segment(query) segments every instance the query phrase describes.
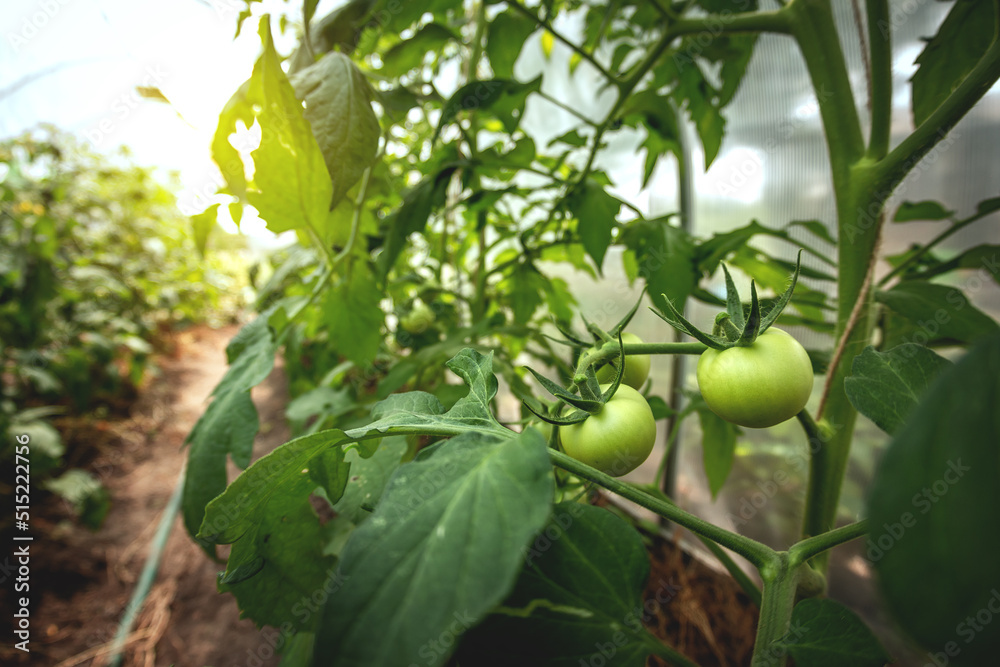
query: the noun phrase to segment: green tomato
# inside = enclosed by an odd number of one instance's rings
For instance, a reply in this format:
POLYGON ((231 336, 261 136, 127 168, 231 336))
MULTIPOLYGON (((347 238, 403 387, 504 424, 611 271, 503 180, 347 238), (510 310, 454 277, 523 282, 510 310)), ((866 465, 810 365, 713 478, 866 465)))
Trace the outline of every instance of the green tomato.
POLYGON ((422 302, 417 302, 410 312, 400 320, 400 324, 404 330, 412 334, 420 334, 427 330, 431 324, 435 321, 435 315, 432 309, 422 302))
MULTIPOLYGON (((625 369, 621 383, 640 390, 648 378, 651 362, 650 355, 628 355, 625 359, 625 369)), ((612 383, 617 369, 609 363, 596 371, 597 380, 602 383, 612 383)), ((645 342, 633 333, 622 333, 622 340, 623 344, 640 344, 645 342)))
MULTIPOLYGON (((656 436, 656 423, 650 407, 641 394, 631 387, 622 384, 612 398, 596 413, 591 415, 581 423, 560 427, 559 434, 563 449, 566 454, 607 474, 618 477, 632 471, 645 461, 652 451, 656 436)), ((601 385, 602 391, 611 385, 601 385)))
POLYGON ((793 417, 804 408, 810 396, 814 379, 812 365, 805 349, 789 334, 779 329, 769 327, 751 346, 730 348, 725 350, 708 349, 700 356, 697 368, 697 379, 702 396, 712 411, 725 420, 745 427, 763 428, 775 425, 793 417))

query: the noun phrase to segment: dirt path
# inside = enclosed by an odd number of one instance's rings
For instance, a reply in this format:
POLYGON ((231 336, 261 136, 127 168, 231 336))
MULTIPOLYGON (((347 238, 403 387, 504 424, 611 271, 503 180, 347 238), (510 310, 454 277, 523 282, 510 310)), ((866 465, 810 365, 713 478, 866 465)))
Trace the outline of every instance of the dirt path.
MULTIPOLYGON (((225 346, 238 327, 216 330, 201 326, 176 335, 173 355, 159 359, 160 375, 147 385, 126 422, 102 422, 97 428, 114 432, 90 467, 101 478, 112 496, 112 507, 101 530, 95 534, 58 517, 67 515, 51 498, 38 512, 37 534, 32 565, 32 655, 11 650, 6 640, 0 650, 0 664, 99 666, 107 661, 100 651, 112 638, 144 564, 158 522, 174 488, 186 456, 181 444, 204 408, 208 396, 226 369, 225 346)), ((223 565, 211 562, 189 539, 179 518, 175 521, 155 583, 134 629, 124 664, 228 667, 277 665, 267 633, 260 633, 250 620, 240 620, 234 597, 216 593, 215 580, 223 565)), ((255 459, 288 439, 283 415, 288 386, 280 367, 252 393, 263 425, 255 444, 255 459)), ((230 480, 237 471, 231 465, 230 480)))

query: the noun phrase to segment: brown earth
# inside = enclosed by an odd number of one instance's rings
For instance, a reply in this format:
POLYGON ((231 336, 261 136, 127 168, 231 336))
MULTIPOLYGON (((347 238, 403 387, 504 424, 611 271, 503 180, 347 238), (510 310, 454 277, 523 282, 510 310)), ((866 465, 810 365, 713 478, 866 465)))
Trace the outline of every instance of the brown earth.
MULTIPOLYGON (((94 533, 70 521, 70 513, 58 500, 36 491, 32 499, 31 596, 31 655, 13 649, 6 639, 0 647, 0 664, 69 667, 96 667, 107 663, 107 650, 144 565, 154 533, 178 479, 187 455, 181 444, 204 409, 211 392, 226 370, 225 345, 238 329, 232 325, 218 330, 200 326, 170 336, 171 353, 157 359, 158 374, 150 380, 125 420, 56 420, 70 451, 84 445, 95 452, 86 467, 103 481, 113 500, 102 529, 94 533)), ((157 575, 131 636, 123 664, 231 667, 250 664, 260 666, 278 664, 265 632, 261 634, 250 620, 240 620, 234 597, 216 593, 215 578, 224 565, 212 562, 188 537, 180 520, 176 518, 157 575)), ((288 396, 285 377, 279 366, 252 394, 260 414, 262 429, 255 442, 254 459, 289 439, 283 415, 288 396)), ((231 465, 230 478, 238 471, 231 465)), ((4 597, 13 592, 5 586, 4 597)))

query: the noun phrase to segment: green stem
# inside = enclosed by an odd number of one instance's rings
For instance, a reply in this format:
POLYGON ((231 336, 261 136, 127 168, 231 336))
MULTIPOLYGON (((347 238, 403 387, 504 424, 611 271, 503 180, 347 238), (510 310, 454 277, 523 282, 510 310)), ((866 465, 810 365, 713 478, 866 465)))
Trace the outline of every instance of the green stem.
POLYGON ((764 583, 756 639, 751 663, 752 667, 780 667, 786 663, 785 650, 772 645, 778 640, 785 636, 789 629, 792 610, 794 606, 798 575, 786 552, 778 552, 775 565, 761 571, 764 583))
MULTIPOLYGON (((666 342, 662 343, 627 343, 623 345, 624 355, 679 354, 699 355, 708 348, 700 342, 691 342, 681 343, 666 342)), ((617 341, 611 341, 598 348, 593 348, 581 356, 577 369, 578 374, 585 372, 587 367, 593 364, 611 360, 617 357, 619 350, 617 341)))
POLYGON ((769 547, 752 539, 724 529, 697 517, 669 503, 663 501, 635 487, 588 466, 557 450, 548 450, 553 464, 570 472, 578 477, 588 480, 612 492, 678 524, 696 534, 711 540, 742 556, 759 569, 773 565, 777 553, 769 547))
POLYGON ((906 270, 933 248, 961 229, 985 217, 991 213, 979 214, 977 213, 963 220, 956 222, 927 243, 923 245, 904 261, 902 262, 879 281, 879 286, 883 286, 893 278, 906 270))
POLYGON ((879 194, 882 201, 888 198, 892 191, 921 158, 931 150, 985 94, 1000 77, 1000 41, 995 39, 980 61, 952 93, 907 137, 874 167, 872 176, 873 190, 879 194))
MULTIPOLYGON (((836 340, 843 337, 859 299, 869 298, 863 293, 870 257, 874 250, 878 230, 876 225, 858 226, 856 213, 861 205, 869 201, 865 189, 856 187, 857 179, 871 163, 861 164, 865 151, 858 114, 829 0, 797 0, 784 7, 790 14, 792 32, 803 56, 819 106, 830 161, 838 218, 838 298, 836 340)), ((835 432, 829 440, 811 448, 810 477, 803 528, 804 536, 818 535, 832 527, 851 442, 856 413, 842 390, 843 378, 862 341, 867 340, 869 323, 865 312, 855 318, 850 340, 844 340, 845 352, 837 368, 830 368, 832 393, 827 408, 835 432)))
POLYGON ((543 99, 571 114, 586 124, 597 127, 598 123, 585 115, 579 110, 548 94, 540 90, 536 93, 543 99))
POLYGON ((556 39, 564 44, 597 69, 608 81, 613 82, 617 81, 616 77, 612 74, 603 66, 589 53, 579 46, 570 41, 560 33, 553 28, 549 22, 541 18, 516 0, 507 0, 507 4, 512 8, 533 21, 552 35, 556 39))
POLYGON ((881 159, 887 154, 889 145, 892 107, 892 86, 891 35, 887 0, 866 0, 871 72, 871 131, 867 157, 876 160, 881 159))
MULTIPOLYGON (((488 276, 486 269, 487 256, 486 229, 488 218, 486 210, 481 210, 477 212, 478 261, 476 272, 474 298, 471 311, 472 321, 480 321, 484 316, 487 308, 486 299, 487 280, 488 276)), ((465 73, 466 83, 477 79, 477 68, 483 52, 483 39, 487 23, 486 16, 486 0, 480 0, 475 7, 475 16, 476 26, 470 56, 465 73)), ((469 120, 470 128, 466 141, 473 161, 478 158, 478 115, 472 114, 469 120)), ((481 181, 478 172, 473 172, 468 186, 474 191, 480 189, 481 181)))
POLYGON ((742 33, 748 32, 786 34, 791 32, 789 8, 785 7, 781 9, 772 11, 762 11, 733 14, 720 21, 720 16, 712 16, 689 18, 680 18, 670 24, 666 33, 671 39, 688 34, 706 32, 712 35, 742 33))
POLYGON ((802 53, 817 100, 825 132, 835 189, 839 194, 846 189, 849 179, 849 166, 864 154, 864 146, 859 119, 847 69, 829 0, 797 0, 779 11, 787 14, 791 31, 802 53))
POLYGON ((863 536, 869 532, 869 522, 865 519, 822 534, 802 540, 791 547, 788 552, 791 563, 796 566, 806 562, 810 559, 835 547, 863 536))
MULTIPOLYGON (((871 290, 866 287, 868 270, 879 239, 882 208, 894 189, 923 156, 955 125, 1000 77, 1000 44, 995 40, 978 64, 945 101, 908 137, 879 161, 862 155, 853 98, 845 75, 841 76, 844 65, 827 0, 798 0, 787 7, 795 10, 793 25, 819 100, 831 162, 838 215, 838 315, 836 332, 841 361, 831 370, 823 416, 833 431, 819 452, 814 451, 803 531, 804 538, 821 534, 833 528, 857 416, 842 387, 852 361, 871 339, 871 290)), ((825 568, 826 553, 815 559, 818 567, 825 568)))
MULTIPOLYGON (((759 608, 762 600, 761 590, 725 550, 713 541, 698 534, 693 535, 709 550, 726 569, 755 605, 759 608)), ((654 484, 637 487, 670 504, 676 504, 654 484)))

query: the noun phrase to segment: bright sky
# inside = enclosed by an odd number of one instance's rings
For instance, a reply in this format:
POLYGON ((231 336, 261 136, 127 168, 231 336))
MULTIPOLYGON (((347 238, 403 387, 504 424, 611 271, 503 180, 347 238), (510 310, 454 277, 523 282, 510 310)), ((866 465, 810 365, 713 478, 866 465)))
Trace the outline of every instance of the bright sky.
MULTIPOLYGON (((256 18, 245 21, 243 35, 233 40, 238 12, 246 6, 243 0, 175 0, 169 4, 130 0, 35 0, 20 3, 6 2, 0 16, 0 137, 10 137, 46 121, 85 138, 97 151, 108 152, 127 144, 138 163, 179 170, 184 187, 178 206, 186 213, 199 212, 211 202, 201 195, 214 193, 218 183, 217 171, 210 158, 209 145, 219 114, 229 97, 250 74, 260 49, 256 18), (156 86, 173 102, 173 107, 137 95, 136 86, 156 86)), ((267 0, 255 6, 255 13, 279 13, 286 5, 278 0, 267 0)), ((277 48, 287 51, 279 39, 277 48)))

